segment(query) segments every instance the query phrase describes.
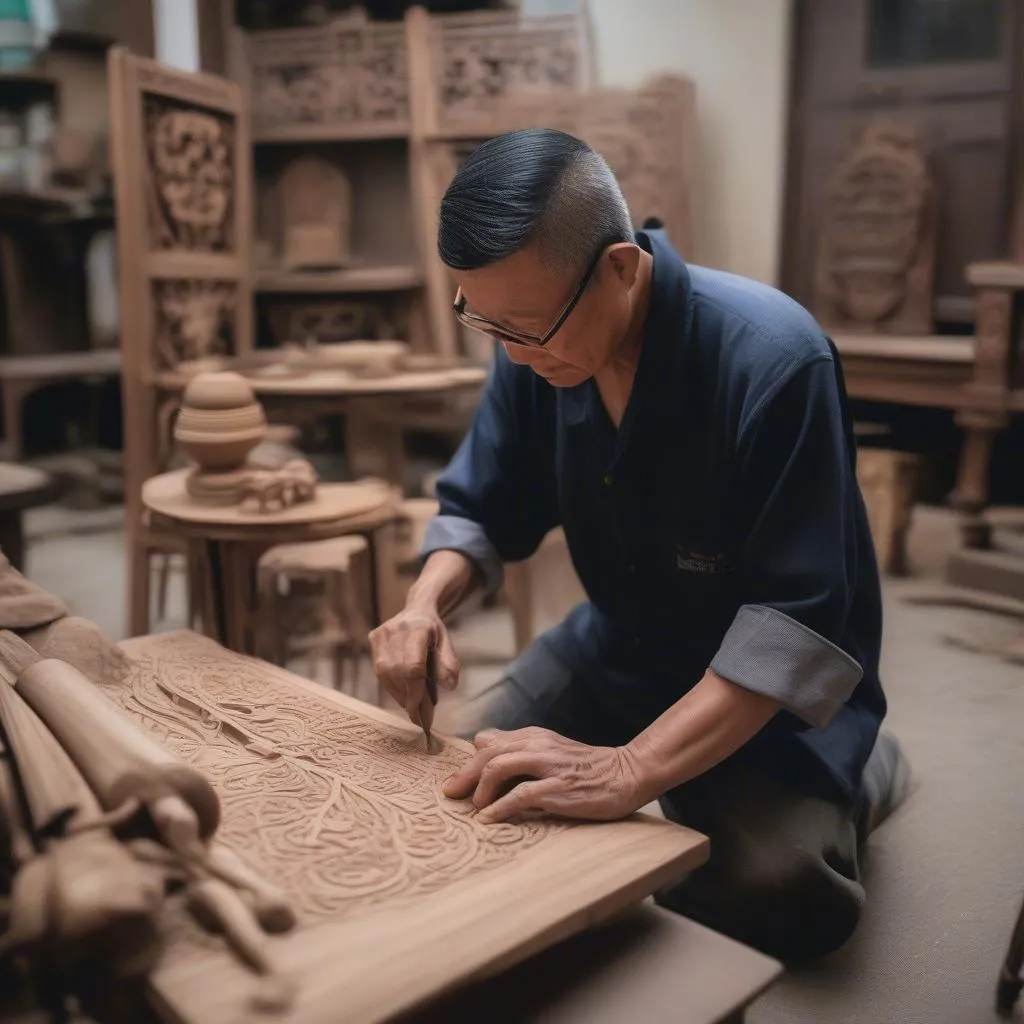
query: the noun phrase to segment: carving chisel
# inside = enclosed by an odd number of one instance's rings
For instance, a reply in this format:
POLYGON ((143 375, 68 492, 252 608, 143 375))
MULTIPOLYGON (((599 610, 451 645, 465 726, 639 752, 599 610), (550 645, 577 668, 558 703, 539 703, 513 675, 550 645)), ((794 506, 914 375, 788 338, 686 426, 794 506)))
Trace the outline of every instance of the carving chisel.
POLYGON ((425 686, 419 709, 420 724, 424 732, 427 754, 433 753, 431 732, 434 714, 434 708, 437 702, 436 661, 436 650, 434 642, 431 640, 428 646, 425 667, 425 686))

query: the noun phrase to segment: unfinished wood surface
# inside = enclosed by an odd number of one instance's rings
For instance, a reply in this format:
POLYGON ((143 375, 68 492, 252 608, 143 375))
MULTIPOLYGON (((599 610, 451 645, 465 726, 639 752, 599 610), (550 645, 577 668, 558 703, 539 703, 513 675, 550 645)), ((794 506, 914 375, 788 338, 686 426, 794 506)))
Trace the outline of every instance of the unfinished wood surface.
POLYGON ((891 575, 904 575, 906 571, 906 537, 911 524, 919 459, 910 453, 885 449, 864 447, 859 450, 857 458, 857 478, 864 498, 879 568, 883 573, 891 575))
MULTIPOLYGON (((295 1004, 281 1022, 362 1022, 386 1020, 468 980, 503 969, 637 901, 707 859, 706 838, 672 824, 639 816, 613 824, 572 824, 548 820, 492 826, 478 825, 471 804, 447 800, 439 791, 444 779, 471 755, 471 744, 447 739, 437 755, 425 754, 419 729, 382 711, 304 681, 280 669, 230 654, 194 634, 181 633, 127 640, 122 646, 133 662, 125 682, 103 686, 104 693, 155 733, 161 743, 205 772, 222 800, 221 842, 290 897, 301 919, 295 934, 270 939, 269 952, 283 973, 298 983, 295 1004)), ((157 1003, 169 1020, 200 1024, 250 1021, 254 979, 209 938, 178 919, 172 947, 150 980, 157 1003)))
POLYGON ((115 46, 108 55, 112 170, 116 194, 125 450, 125 498, 130 567, 129 631, 136 634, 148 630, 149 556, 161 546, 145 523, 141 501, 141 482, 160 470, 156 374, 174 369, 179 362, 247 352, 252 348, 252 305, 248 267, 252 214, 250 207, 251 150, 248 118, 241 88, 215 76, 187 73, 141 58, 115 46))
POLYGON ((656 907, 642 906, 548 950, 494 978, 464 988, 420 1011, 400 1019, 402 1024, 449 1024, 453 1022, 494 1020, 494 1007, 501 1007, 502 1020, 535 1024, 622 1024, 631 1020, 648 1024, 742 1024, 742 1012, 783 973, 779 962, 682 916, 656 907))

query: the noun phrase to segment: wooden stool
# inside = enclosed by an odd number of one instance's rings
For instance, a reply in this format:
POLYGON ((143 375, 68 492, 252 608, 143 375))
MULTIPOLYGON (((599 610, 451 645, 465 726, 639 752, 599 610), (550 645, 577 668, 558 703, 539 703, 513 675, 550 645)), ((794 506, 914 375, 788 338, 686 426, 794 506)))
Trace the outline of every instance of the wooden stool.
POLYGON ((285 665, 291 653, 309 654, 313 664, 322 653, 329 653, 333 663, 333 686, 344 692, 351 665, 351 684, 356 685, 360 660, 369 648, 367 639, 372 615, 370 608, 370 556, 368 542, 360 536, 344 536, 327 540, 277 545, 267 550, 260 558, 258 564, 259 615, 264 625, 268 646, 278 664, 285 665), (300 598, 291 602, 293 607, 313 619, 316 629, 307 636, 296 636, 289 628, 286 602, 282 600, 282 583, 286 583, 290 595, 300 598), (306 602, 301 597, 303 590, 320 584, 322 591, 308 590, 306 602))
POLYGON ((909 453, 879 448, 863 447, 857 453, 857 477, 865 502, 880 571, 884 574, 903 575, 906 571, 906 536, 911 522, 919 461, 917 456, 909 453))

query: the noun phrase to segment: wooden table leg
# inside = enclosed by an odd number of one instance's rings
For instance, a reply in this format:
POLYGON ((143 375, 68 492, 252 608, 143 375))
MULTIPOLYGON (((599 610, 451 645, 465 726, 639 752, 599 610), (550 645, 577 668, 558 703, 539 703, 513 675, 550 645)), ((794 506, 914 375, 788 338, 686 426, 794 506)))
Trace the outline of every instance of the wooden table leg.
POLYGON ((20 510, 12 509, 0 513, 0 548, 14 569, 20 572, 24 572, 24 540, 22 514, 20 510))
POLYGON ((225 636, 224 589, 220 564, 221 558, 219 546, 216 542, 198 539, 188 541, 188 570, 190 586, 194 591, 197 600, 199 617, 203 634, 223 645, 225 636))

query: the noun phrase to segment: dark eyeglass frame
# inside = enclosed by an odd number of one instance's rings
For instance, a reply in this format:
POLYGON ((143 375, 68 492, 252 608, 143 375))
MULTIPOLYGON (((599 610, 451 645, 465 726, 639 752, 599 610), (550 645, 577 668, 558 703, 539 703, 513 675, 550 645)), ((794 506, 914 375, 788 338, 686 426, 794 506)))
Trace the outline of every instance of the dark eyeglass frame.
POLYGON ((587 269, 573 296, 562 310, 552 327, 543 335, 539 336, 524 332, 517 331, 466 311, 466 300, 460 287, 457 291, 453 307, 456 318, 466 326, 500 340, 528 347, 545 347, 563 325, 578 303, 587 287, 608 247, 613 242, 607 242, 602 244, 587 269))

